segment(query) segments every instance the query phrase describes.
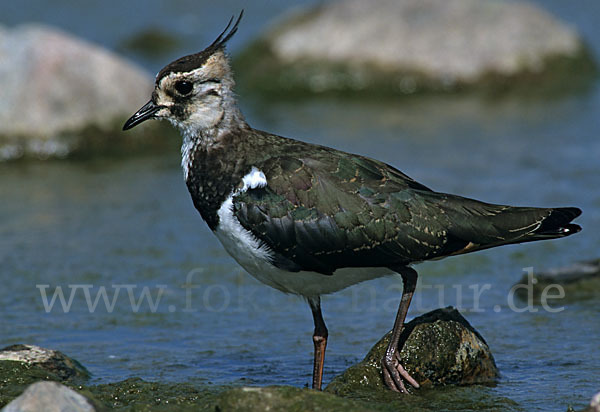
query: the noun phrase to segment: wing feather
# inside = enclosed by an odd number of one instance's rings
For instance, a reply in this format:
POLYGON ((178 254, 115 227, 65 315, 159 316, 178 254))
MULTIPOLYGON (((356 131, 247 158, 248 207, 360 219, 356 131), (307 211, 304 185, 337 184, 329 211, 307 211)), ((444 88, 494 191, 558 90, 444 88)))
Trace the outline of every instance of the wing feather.
MULTIPOLYGON (((390 166, 378 161, 325 148, 319 148, 310 153, 272 157, 256 165, 267 177, 267 186, 238 194, 233 200, 234 213, 241 224, 272 250, 274 265, 290 271, 309 270, 328 275, 343 267, 390 267, 479 250, 500 245, 560 236, 559 224, 549 236, 546 229, 542 235, 537 231, 549 216, 565 216, 558 223, 567 222, 576 217, 575 211, 557 213, 568 209, 523 208, 489 204, 458 196, 434 192, 390 166)), ((576 224, 568 227, 575 230, 576 224)))

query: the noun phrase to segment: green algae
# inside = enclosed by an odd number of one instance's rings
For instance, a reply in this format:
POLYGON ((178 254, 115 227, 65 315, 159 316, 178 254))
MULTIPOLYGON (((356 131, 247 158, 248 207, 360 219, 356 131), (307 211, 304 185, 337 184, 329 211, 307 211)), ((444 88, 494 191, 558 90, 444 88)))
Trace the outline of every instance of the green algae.
POLYGON ((200 410, 213 411, 215 399, 225 389, 220 387, 204 387, 183 383, 169 383, 147 382, 139 378, 131 378, 120 382, 74 388, 85 396, 87 394, 101 403, 107 408, 111 409, 131 411, 196 411, 200 410))
POLYGON ((268 387, 247 387, 231 389, 222 393, 216 401, 214 411, 237 411, 260 412, 267 410, 275 412, 328 411, 353 412, 368 411, 389 411, 398 410, 387 405, 361 400, 356 400, 344 398, 328 393, 286 386, 272 386, 268 387))
POLYGON ((28 385, 42 380, 55 381, 61 382, 61 379, 55 374, 35 365, 27 365, 26 363, 15 361, 2 360, 0 363, 0 408, 22 393, 28 385))
POLYGON ((159 122, 153 122, 126 132, 121 131, 122 126, 126 119, 118 118, 101 127, 97 125, 89 125, 79 129, 67 130, 50 137, 23 135, 0 135, 0 161, 62 159, 87 159, 95 157, 109 156, 113 157, 163 153, 168 150, 176 154, 181 144, 181 139, 178 132, 168 124, 159 122))

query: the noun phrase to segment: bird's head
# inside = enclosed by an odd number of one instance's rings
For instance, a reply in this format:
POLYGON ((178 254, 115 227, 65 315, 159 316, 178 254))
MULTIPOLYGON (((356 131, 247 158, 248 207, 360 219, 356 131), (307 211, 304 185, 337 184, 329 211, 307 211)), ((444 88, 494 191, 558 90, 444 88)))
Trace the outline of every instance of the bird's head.
POLYGON ((128 130, 148 119, 167 119, 174 125, 186 136, 200 135, 204 130, 214 128, 227 117, 238 114, 233 91, 234 82, 225 48, 226 43, 236 32, 243 14, 243 10, 232 27, 233 16, 224 31, 219 35, 215 41, 201 52, 179 58, 166 66, 157 74, 153 93, 150 101, 129 118, 123 126, 123 130, 128 130))

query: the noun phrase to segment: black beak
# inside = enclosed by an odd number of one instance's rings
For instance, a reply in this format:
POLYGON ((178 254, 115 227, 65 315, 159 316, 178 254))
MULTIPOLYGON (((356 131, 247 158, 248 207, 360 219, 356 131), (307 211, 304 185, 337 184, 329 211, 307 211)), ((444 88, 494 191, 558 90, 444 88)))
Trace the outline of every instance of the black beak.
POLYGON ((162 106, 158 106, 151 100, 147 103, 126 121, 123 127, 123 130, 127 130, 130 129, 146 120, 154 118, 154 114, 158 111, 164 107, 162 106))

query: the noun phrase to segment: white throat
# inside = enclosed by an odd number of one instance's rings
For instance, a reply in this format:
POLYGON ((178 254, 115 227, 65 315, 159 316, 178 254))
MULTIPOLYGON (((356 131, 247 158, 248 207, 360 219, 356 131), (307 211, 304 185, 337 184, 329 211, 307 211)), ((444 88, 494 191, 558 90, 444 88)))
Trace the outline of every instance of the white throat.
POLYGON ((191 156, 193 152, 195 147, 194 140, 184 133, 183 136, 183 141, 181 149, 182 158, 181 163, 184 175, 184 180, 187 181, 189 173, 191 166, 191 156))
MULTIPOLYGON (((224 99, 221 101, 222 109, 217 117, 217 111, 214 111, 202 121, 194 122, 187 121, 183 122, 168 118, 181 132, 183 139, 181 150, 182 156, 182 166, 184 173, 185 180, 187 180, 193 159, 193 154, 196 148, 208 148, 220 140, 220 138, 233 130, 248 127, 247 124, 234 99, 232 93, 227 93, 224 99)), ((202 113, 199 112, 190 117, 202 117, 202 113)))

